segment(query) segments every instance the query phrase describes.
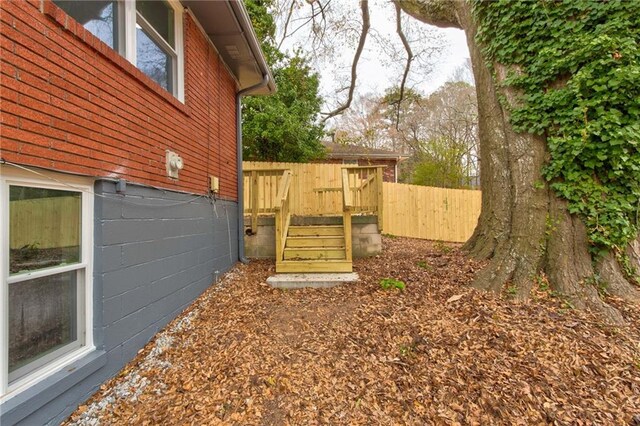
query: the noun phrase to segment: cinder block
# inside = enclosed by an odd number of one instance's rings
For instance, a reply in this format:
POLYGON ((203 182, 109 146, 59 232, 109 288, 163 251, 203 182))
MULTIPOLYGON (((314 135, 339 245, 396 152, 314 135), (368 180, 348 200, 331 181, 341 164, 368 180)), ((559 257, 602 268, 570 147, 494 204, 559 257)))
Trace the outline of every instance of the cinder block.
POLYGON ((138 311, 149 304, 149 286, 143 285, 124 293, 120 297, 122 300, 122 313, 124 317, 130 314, 138 311))
POLYGON ((354 233, 361 234, 379 234, 379 232, 377 224, 359 224, 361 225, 354 226, 354 233))
POLYGON ((120 345, 127 340, 144 329, 145 327, 140 319, 145 310, 144 308, 121 319, 106 327, 105 332, 105 348, 109 349, 114 347, 120 345))
POLYGON ((119 320, 124 316, 122 312, 122 300, 121 296, 117 296, 104 300, 103 305, 103 325, 107 326, 119 320))
POLYGON ((113 271, 123 267, 122 256, 122 246, 115 245, 117 246, 106 246, 97 248, 94 252, 95 261, 94 266, 94 272, 101 273, 113 271))

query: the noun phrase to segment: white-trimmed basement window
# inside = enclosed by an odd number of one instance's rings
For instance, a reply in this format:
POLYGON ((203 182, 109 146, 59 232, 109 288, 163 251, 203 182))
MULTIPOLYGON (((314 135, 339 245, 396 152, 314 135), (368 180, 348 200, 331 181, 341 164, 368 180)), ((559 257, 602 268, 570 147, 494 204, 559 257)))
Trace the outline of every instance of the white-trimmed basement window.
MULTIPOLYGON (((2 244, 0 266, 0 399, 10 397, 94 349, 92 337, 92 292, 93 197, 91 185, 84 179, 70 178, 69 186, 44 178, 35 179, 26 172, 15 173, 4 167, 0 179, 0 203, 2 222, 2 244)), ((55 174, 56 181, 65 182, 66 177, 55 174)))
POLYGON ((184 65, 183 42, 183 11, 177 0, 54 0, 55 4, 80 23, 89 31, 128 60, 162 87, 184 103, 184 65))

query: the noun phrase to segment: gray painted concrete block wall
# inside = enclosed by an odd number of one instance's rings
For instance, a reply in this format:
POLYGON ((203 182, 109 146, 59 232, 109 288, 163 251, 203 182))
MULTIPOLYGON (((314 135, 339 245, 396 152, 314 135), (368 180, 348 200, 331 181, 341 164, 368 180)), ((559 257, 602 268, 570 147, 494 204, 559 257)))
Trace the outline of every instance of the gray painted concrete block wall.
POLYGON ((217 200, 214 204, 207 198, 197 198, 193 195, 160 190, 128 184, 125 195, 116 194, 114 181, 98 181, 95 185, 95 198, 94 259, 94 341, 96 352, 2 404, 0 408, 0 425, 22 424, 26 425, 57 424, 68 416, 81 403, 94 393, 105 380, 113 376, 163 327, 180 313, 198 296, 237 261, 237 203, 217 200))

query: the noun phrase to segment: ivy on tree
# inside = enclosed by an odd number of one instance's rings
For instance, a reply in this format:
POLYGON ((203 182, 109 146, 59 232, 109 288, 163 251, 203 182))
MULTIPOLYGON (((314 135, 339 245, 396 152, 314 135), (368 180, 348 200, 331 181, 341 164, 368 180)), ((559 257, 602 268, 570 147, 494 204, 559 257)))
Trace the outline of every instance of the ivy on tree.
POLYGON ((323 126, 317 121, 322 100, 318 94, 319 82, 317 74, 313 73, 305 58, 298 52, 290 56, 280 51, 275 44, 275 22, 267 10, 272 4, 272 0, 244 0, 258 38, 263 41, 261 47, 272 70, 278 90, 274 95, 248 97, 243 99, 242 109, 243 119, 243 154, 245 159, 250 160, 296 162, 303 162, 324 156, 324 148, 320 142, 323 133, 323 126))
POLYGON ((611 250, 620 256, 627 244, 637 236, 639 228, 640 198, 640 3, 632 1, 599 2, 588 0, 526 2, 498 1, 488 2, 476 0, 474 4, 475 17, 479 25, 478 40, 484 48, 485 58, 511 67, 513 71, 503 83, 518 90, 521 95, 516 107, 512 109, 511 121, 516 131, 547 136, 550 157, 544 171, 544 176, 558 195, 569 202, 569 211, 580 215, 584 220, 593 252, 597 254, 611 250))

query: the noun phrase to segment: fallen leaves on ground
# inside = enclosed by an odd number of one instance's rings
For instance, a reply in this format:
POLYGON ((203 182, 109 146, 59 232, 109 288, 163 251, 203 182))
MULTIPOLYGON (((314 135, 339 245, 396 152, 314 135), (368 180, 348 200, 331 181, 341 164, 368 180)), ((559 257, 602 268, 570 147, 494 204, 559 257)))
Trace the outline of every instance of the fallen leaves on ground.
POLYGON ((81 424, 201 425, 206 424, 279 425, 419 425, 438 424, 461 425, 632 425, 640 415, 640 308, 612 300, 629 321, 627 327, 610 327, 588 312, 568 309, 555 294, 539 289, 528 303, 470 289, 469 283, 482 265, 465 258, 455 246, 402 238, 384 238, 385 252, 380 256, 354 261, 354 269, 362 279, 357 283, 326 289, 285 290, 273 289, 264 282, 274 271, 274 262, 256 261, 235 267, 219 284, 213 286, 141 351, 135 360, 68 419, 81 424), (381 278, 395 278, 406 283, 406 289, 381 290, 381 278))

